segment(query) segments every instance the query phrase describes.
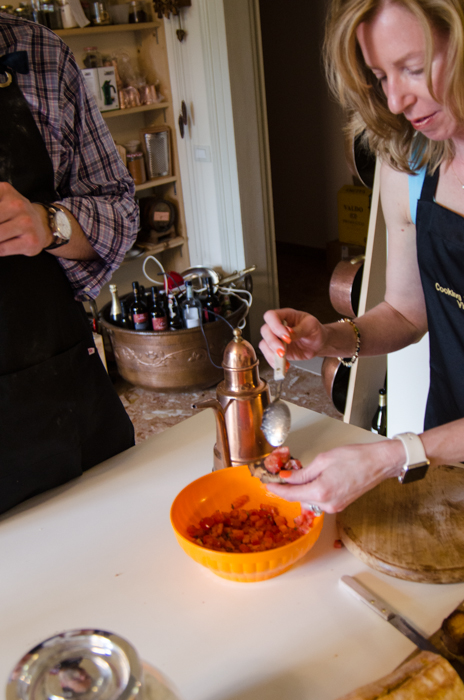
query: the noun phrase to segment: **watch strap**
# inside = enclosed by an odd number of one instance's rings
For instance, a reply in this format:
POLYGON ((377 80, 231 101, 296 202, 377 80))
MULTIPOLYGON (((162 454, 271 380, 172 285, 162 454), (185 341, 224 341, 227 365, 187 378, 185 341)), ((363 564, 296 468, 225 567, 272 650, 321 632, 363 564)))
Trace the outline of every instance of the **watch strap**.
POLYGON ((62 236, 59 231, 56 227, 56 214, 60 211, 64 213, 63 210, 58 207, 51 204, 42 204, 48 212, 49 225, 54 238, 53 242, 44 248, 45 251, 55 249, 67 244, 70 239, 62 236))
POLYGON ((397 439, 402 442, 406 452, 406 460, 402 468, 402 472, 398 479, 400 483, 405 484, 420 480, 424 478, 427 472, 430 463, 426 455, 421 439, 417 434, 410 432, 394 435, 393 439, 397 439))

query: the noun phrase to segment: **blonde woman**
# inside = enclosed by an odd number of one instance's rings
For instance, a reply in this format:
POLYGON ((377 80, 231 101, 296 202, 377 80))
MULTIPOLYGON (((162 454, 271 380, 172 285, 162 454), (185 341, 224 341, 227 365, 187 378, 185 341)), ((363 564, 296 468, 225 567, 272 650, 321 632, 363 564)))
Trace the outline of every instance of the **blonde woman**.
POLYGON ((365 141, 381 160, 381 198, 388 231, 387 287, 384 302, 353 322, 322 325, 311 315, 286 308, 265 313, 260 348, 269 362, 289 338, 288 359, 309 359, 317 355, 348 358, 389 353, 416 342, 429 330, 430 341, 430 387, 423 433, 419 436, 408 433, 396 439, 371 444, 342 447, 317 456, 314 461, 288 479, 289 485, 269 485, 269 489, 289 500, 315 504, 328 512, 337 512, 388 477, 398 477, 405 483, 425 476, 428 462, 464 461, 464 0, 332 0, 326 28, 325 59, 330 87, 348 113, 348 131, 353 138, 363 132, 365 141), (281 324, 286 319, 291 333, 281 324))

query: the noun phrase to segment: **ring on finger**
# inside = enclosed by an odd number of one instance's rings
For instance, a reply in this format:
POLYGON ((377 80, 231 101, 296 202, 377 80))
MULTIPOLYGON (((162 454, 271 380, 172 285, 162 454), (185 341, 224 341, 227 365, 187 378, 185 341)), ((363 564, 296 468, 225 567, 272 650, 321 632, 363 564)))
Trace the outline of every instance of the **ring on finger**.
POLYGON ((306 509, 312 512, 316 517, 320 516, 323 512, 323 511, 319 506, 312 504, 307 503, 309 504, 303 504, 305 509, 306 509))

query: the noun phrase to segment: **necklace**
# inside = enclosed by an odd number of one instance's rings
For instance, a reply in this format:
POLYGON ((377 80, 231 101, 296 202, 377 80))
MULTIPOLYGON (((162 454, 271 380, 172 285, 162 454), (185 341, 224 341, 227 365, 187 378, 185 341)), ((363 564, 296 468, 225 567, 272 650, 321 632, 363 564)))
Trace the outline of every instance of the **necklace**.
POLYGON ((456 179, 459 183, 462 189, 464 189, 464 184, 460 179, 456 173, 456 172, 454 168, 454 164, 452 162, 451 166, 453 173, 456 179))

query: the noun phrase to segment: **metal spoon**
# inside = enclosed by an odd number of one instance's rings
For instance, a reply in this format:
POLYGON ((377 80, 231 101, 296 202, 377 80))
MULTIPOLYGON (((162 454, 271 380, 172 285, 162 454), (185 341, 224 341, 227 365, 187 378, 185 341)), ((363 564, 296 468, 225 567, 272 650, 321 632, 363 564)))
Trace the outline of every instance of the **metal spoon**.
MULTIPOLYGON (((270 445, 277 447, 283 445, 289 433, 291 425, 291 417, 289 408, 280 398, 284 379, 286 372, 286 351, 283 357, 275 354, 274 365, 274 380, 276 384, 274 399, 264 412, 261 427, 264 434, 270 445)), ((287 325, 285 321, 283 325, 287 325)))

